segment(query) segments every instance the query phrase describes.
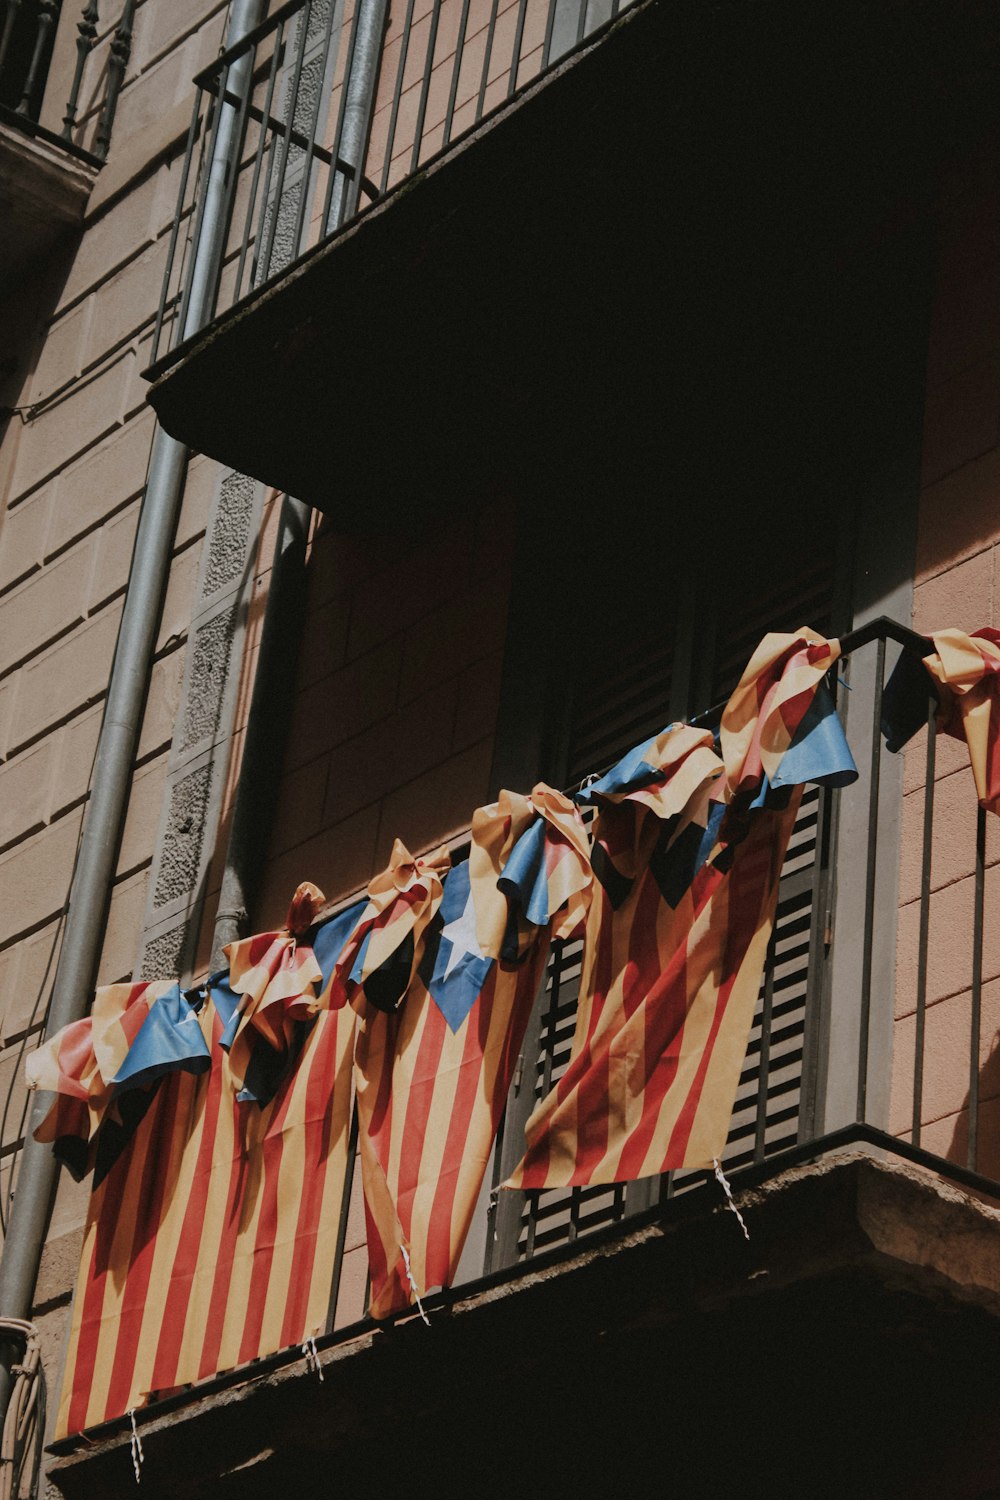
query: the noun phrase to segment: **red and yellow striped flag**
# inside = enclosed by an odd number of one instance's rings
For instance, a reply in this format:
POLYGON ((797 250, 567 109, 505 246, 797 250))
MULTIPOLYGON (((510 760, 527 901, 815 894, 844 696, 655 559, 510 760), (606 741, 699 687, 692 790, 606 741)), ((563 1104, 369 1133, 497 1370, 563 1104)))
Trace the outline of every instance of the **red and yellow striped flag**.
POLYGON ((813 703, 818 686, 840 655, 839 640, 828 640, 807 626, 790 633, 767 633, 750 660, 723 713, 720 731, 721 751, 731 794, 756 790, 766 775, 773 785, 778 768, 813 703))
POLYGON ((437 900, 445 923, 424 932, 404 1002, 394 1015, 366 1005, 356 1044, 355 1070, 368 1233, 372 1315, 380 1318, 409 1307, 430 1289, 451 1284, 460 1260, 530 1013, 544 971, 550 938, 576 929, 583 918, 591 884, 586 835, 578 813, 566 798, 541 785, 527 798, 507 793, 474 816, 470 860, 449 872, 437 900))
POLYGON ((79 1179, 93 1166, 95 1137, 107 1115, 117 1117, 116 1097, 127 1088, 137 1087, 135 1079, 119 1077, 139 1037, 145 1033, 140 1083, 146 1083, 169 1067, 185 1067, 194 1072, 208 1068, 207 1052, 199 1045, 200 1039, 184 1038, 174 1023, 167 1056, 161 1046, 149 1048, 146 1024, 159 1001, 178 1001, 184 1013, 188 1009, 175 983, 169 981, 111 985, 98 989, 89 1015, 66 1026, 25 1059, 26 1080, 30 1089, 51 1091, 55 1096, 52 1106, 35 1133, 36 1139, 54 1143, 57 1155, 79 1179))
POLYGON ((598 803, 593 860, 601 884, 590 911, 576 1031, 567 1070, 527 1123, 527 1153, 505 1186, 535 1189, 625 1181, 681 1167, 706 1167, 723 1151, 774 919, 781 867, 801 795, 797 781, 820 779, 842 784, 856 775, 829 695, 816 707, 822 681, 840 648, 805 627, 789 635, 767 635, 753 656, 722 716, 720 760, 709 733, 678 724, 634 750, 579 799, 598 803))
POLYGON ((372 880, 368 888, 368 902, 322 989, 317 1006, 334 1010, 348 1003, 363 1007, 365 1000, 382 1010, 395 1011, 410 983, 425 930, 434 918, 441 900, 442 881, 451 864, 450 853, 443 846, 427 856, 414 857, 397 838, 387 868, 372 880))
POLYGON ((1000 812, 1000 632, 984 627, 970 636, 954 628, 933 632, 934 653, 924 658, 924 664, 941 688, 940 727, 948 735, 966 740, 979 802, 987 811, 1000 812))
POLYGON ((229 1053, 231 1072, 239 1090, 244 1088, 256 1040, 261 1039, 276 1053, 287 1056, 293 1042, 295 1024, 313 1016, 318 1008, 316 985, 321 979, 321 971, 311 947, 301 941, 325 899, 322 892, 310 882, 302 882, 294 892, 283 930, 256 935, 227 945, 224 952, 229 961, 229 984, 240 999, 220 1042, 229 1053))
POLYGON ((349 1009, 317 1016, 295 1065, 266 1108, 236 1102, 236 1081, 218 1042, 236 997, 228 993, 222 1015, 210 999, 199 1015, 205 1043, 211 1050, 211 1071, 200 1076, 175 1071, 164 1077, 135 1133, 91 1195, 55 1436, 65 1435, 120 1415, 149 1397, 300 1342, 326 1328, 348 1147, 354 1014, 349 1009))

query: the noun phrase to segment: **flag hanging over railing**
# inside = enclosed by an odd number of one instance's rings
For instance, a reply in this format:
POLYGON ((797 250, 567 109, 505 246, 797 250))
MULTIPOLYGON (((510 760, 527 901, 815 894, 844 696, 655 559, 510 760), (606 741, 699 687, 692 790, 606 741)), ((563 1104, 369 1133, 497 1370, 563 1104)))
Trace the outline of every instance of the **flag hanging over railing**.
POLYGON ((65 1027, 25 1060, 28 1088, 53 1092, 56 1098, 35 1135, 39 1140, 52 1142, 57 1156, 79 1180, 95 1165, 98 1133, 106 1120, 120 1126, 123 1097, 178 1069, 196 1074, 207 1071, 211 1065, 209 1050, 194 1014, 175 981, 110 985, 97 990, 90 1015, 65 1027))
POLYGON ((56 1436, 75 1432, 141 1404, 149 1397, 302 1341, 326 1328, 348 1149, 354 1016, 350 1010, 320 1014, 306 1030, 300 1051, 266 1108, 237 1101, 238 1085, 220 1041, 238 1000, 220 975, 196 1017, 210 1072, 166 1072, 126 1144, 93 1190, 88 1213, 56 1436))
POLYGON ((723 715, 719 758, 710 732, 674 724, 626 757, 579 797, 599 807, 594 833, 594 868, 600 882, 590 911, 576 1028, 567 1071, 527 1122, 527 1153, 504 1186, 537 1189, 626 1181, 682 1167, 708 1167, 723 1151, 773 924, 781 867, 800 799, 794 778, 842 782, 857 775, 830 697, 816 695, 838 648, 803 630, 792 636, 768 636, 755 654, 723 715))
POLYGON ((347 1162, 353 1078, 368 1230, 372 1314, 387 1317, 454 1280, 551 943, 587 934, 579 1010, 569 1069, 529 1122, 526 1156, 507 1185, 529 1188, 626 1180, 682 1165, 706 1165, 722 1151, 774 915, 779 875, 802 781, 842 785, 856 775, 825 680, 839 646, 802 631, 764 639, 723 715, 720 734, 676 724, 639 746, 575 800, 597 808, 592 841, 572 800, 541 784, 528 796, 508 792, 473 815, 469 859, 453 868, 447 849, 416 858, 397 840, 388 868, 371 882, 367 899, 317 925, 322 893, 306 882, 296 891, 284 928, 231 945, 229 971, 186 993, 175 984, 118 986, 99 993, 91 1016, 49 1041, 31 1061, 32 1082, 58 1094, 42 1132, 82 1169, 96 1165, 58 1429, 60 1436, 120 1414, 147 1398, 304 1340, 326 1326, 347 1162))
POLYGON ((246 1086, 257 1042, 263 1042, 283 1061, 293 1045, 296 1025, 311 1018, 317 1011, 316 985, 322 978, 320 967, 311 947, 303 939, 324 902, 323 893, 309 881, 296 887, 283 930, 257 935, 227 945, 224 951, 229 961, 229 985, 240 998, 225 1027, 220 1044, 230 1055, 230 1068, 241 1095, 247 1099, 257 1098, 254 1089, 246 1086))
MULTIPOLYGON (((406 906, 422 936, 407 961, 413 971, 398 1011, 363 1004, 355 1058, 360 1144, 368 1228, 372 1316, 382 1317, 406 1308, 432 1288, 452 1284, 479 1195, 526 1026, 543 975, 550 939, 577 929, 584 918, 591 883, 586 835, 578 812, 565 797, 540 784, 527 799, 507 793, 473 817, 470 858, 437 880, 413 875, 424 900, 414 901, 411 884, 398 882, 398 902, 406 906)), ((411 931, 410 917, 398 917, 383 907, 384 933, 411 931)), ((364 995, 379 971, 370 968, 360 983, 364 995)), ((382 963, 392 969, 396 953, 382 945, 382 963)))
POLYGON ((927 720, 927 676, 938 703, 938 726, 946 735, 966 741, 978 799, 985 810, 1000 814, 1000 632, 986 626, 970 635, 956 629, 935 630, 930 637, 934 647, 923 659, 922 666, 906 653, 902 654, 884 690, 882 727, 889 749, 898 751, 927 720))

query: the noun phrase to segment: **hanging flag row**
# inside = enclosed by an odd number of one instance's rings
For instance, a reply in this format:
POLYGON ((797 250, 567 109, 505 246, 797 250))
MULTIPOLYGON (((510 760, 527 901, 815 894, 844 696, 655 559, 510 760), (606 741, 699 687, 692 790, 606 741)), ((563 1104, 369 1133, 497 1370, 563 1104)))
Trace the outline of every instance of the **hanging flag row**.
POLYGON ((391 1316, 454 1279, 552 942, 585 938, 577 1023, 567 1070, 527 1123, 525 1155, 504 1187, 535 1189, 624 1181, 680 1167, 708 1167, 724 1146, 775 914, 781 866, 805 781, 841 786, 857 776, 826 681, 840 647, 807 629, 764 638, 724 712, 719 734, 676 723, 638 747, 573 800, 540 783, 529 795, 507 792, 473 815, 468 859, 453 866, 446 850, 415 858, 400 842, 363 900, 323 922, 323 894, 308 883, 297 888, 284 928, 230 945, 229 970, 184 993, 176 984, 114 986, 99 992, 90 1016, 59 1033, 28 1060, 29 1082, 57 1095, 40 1133, 77 1174, 95 1172, 57 1430, 61 1436, 121 1414, 151 1397, 315 1336, 327 1328, 355 1100, 369 1252, 372 1316, 391 1316))

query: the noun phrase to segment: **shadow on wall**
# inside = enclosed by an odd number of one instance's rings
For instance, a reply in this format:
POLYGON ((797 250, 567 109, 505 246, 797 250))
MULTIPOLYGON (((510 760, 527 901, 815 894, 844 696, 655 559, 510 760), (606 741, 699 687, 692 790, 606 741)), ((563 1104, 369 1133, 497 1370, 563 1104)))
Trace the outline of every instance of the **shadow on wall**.
POLYGON ((972 1088, 966 1092, 961 1109, 956 1117, 952 1136, 946 1154, 948 1160, 964 1166, 971 1166, 982 1175, 1000 1181, 1000 1030, 993 1037, 989 1055, 979 1072, 977 1087, 978 1109, 975 1136, 975 1150, 970 1159, 970 1104, 972 1100, 972 1088))
POLYGON ((0 297, 0 324, 4 331, 3 347, 0 351, 0 441, 6 440, 11 431, 10 424, 26 417, 30 390, 29 381, 36 368, 49 331, 49 324, 69 274, 82 234, 82 228, 68 231, 53 248, 35 259, 26 273, 15 275, 5 286, 6 295, 0 297))

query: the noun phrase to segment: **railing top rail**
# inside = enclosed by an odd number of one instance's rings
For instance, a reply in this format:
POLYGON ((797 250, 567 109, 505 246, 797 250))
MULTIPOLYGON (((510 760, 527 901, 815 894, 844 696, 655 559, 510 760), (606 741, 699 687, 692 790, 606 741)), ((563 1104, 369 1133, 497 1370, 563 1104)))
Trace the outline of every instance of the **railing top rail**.
POLYGON ((880 638, 894 641, 905 649, 922 658, 932 653, 935 648, 932 640, 900 624, 888 616, 880 616, 840 638, 841 654, 847 656, 855 650, 880 638))
MULTIPOLYGON (((888 616, 880 616, 840 637, 841 656, 845 657, 864 646, 878 640, 892 640, 921 660, 936 649, 932 640, 900 624, 888 616)), ((728 699, 717 703, 693 715, 689 721, 695 725, 709 724, 720 720, 728 699)))
POLYGON ((212 86, 219 74, 235 61, 256 48, 261 41, 299 11, 305 8, 308 0, 288 0, 275 12, 229 47, 221 51, 214 60, 193 77, 195 87, 206 89, 212 86))
POLYGON ((7 106, 0 104, 0 123, 14 128, 21 134, 36 138, 57 149, 61 152, 97 169, 104 167, 104 159, 61 134, 56 132, 37 121, 7 106))

